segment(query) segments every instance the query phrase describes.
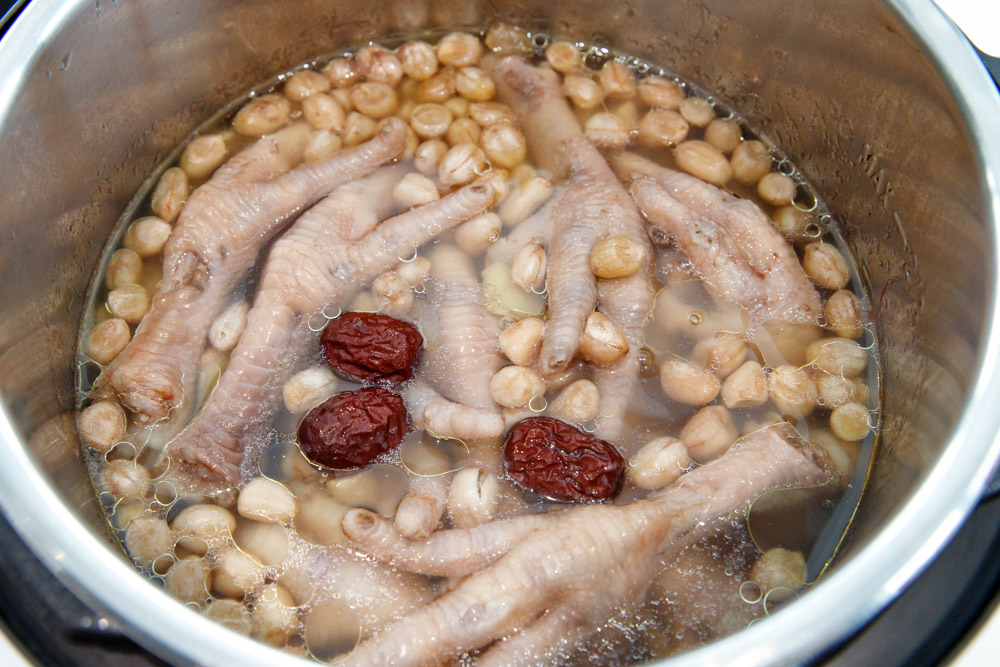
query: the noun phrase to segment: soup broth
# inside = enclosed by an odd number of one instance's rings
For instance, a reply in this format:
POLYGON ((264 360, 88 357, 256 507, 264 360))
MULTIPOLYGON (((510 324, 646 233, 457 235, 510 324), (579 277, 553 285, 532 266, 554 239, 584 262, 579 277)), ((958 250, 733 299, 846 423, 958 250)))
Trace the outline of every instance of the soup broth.
MULTIPOLYGON (((497 24, 480 34, 450 33, 363 48, 303 64, 234 103, 189 138, 126 213, 93 285, 80 343, 78 422, 89 468, 110 524, 137 567, 184 603, 241 632, 318 661, 478 660, 629 663, 667 657, 740 630, 809 590, 830 562, 858 502, 878 428, 878 364, 868 297, 830 211, 784 154, 710 93, 658 66, 598 45, 553 41, 546 35, 497 24), (352 322, 402 322, 418 331, 422 349, 412 357, 412 378, 365 377, 330 359, 336 329, 352 322), (362 465, 323 464, 301 434, 327 404, 341 429, 320 447, 367 451, 362 465), (782 462, 761 462, 757 446, 807 454, 816 467, 772 480, 782 462), (405 429, 394 443, 375 416, 371 394, 405 406, 405 429), (519 427, 539 437, 569 432, 516 459, 519 427), (429 613, 459 605, 463 627, 430 623, 429 613), (526 608, 497 612, 511 589, 526 608), (341 416, 348 407, 365 413, 363 428, 341 416), (427 655, 398 648, 423 637, 427 655)), ((400 348, 376 337, 347 345, 351 368, 368 367, 371 349, 400 348)))

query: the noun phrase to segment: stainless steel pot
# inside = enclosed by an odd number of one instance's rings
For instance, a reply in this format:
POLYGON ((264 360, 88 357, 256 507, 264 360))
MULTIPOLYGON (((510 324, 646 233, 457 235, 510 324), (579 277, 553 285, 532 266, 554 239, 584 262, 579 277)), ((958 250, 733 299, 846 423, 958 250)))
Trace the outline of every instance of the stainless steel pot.
POLYGON ((302 664, 297 660, 206 622, 139 576, 107 535, 81 461, 73 424, 73 354, 84 296, 107 236, 137 187, 184 136, 231 97, 307 58, 383 36, 416 33, 431 27, 482 27, 495 17, 560 35, 591 39, 657 61, 714 91, 774 138, 828 201, 867 276, 877 304, 884 376, 883 433, 861 511, 832 571, 799 602, 748 629, 677 662, 765 664, 806 660, 842 640, 895 596, 935 554, 975 503, 999 456, 1000 343, 997 314, 1000 141, 1000 100, 963 35, 927 0, 668 1, 388 0, 383 2, 303 0, 104 0, 32 0, 0 44, 0 197, 3 213, 0 223, 0 506, 42 560, 82 599, 120 622, 135 639, 168 660, 206 664, 302 664))

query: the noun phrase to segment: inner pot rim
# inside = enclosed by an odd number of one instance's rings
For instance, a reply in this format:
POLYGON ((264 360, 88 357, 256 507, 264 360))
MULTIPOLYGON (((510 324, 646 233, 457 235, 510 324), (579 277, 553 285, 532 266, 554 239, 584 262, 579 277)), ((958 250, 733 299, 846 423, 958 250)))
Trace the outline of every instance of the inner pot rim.
MULTIPOLYGON (((797 614, 779 613, 780 623, 768 617, 746 630, 672 661, 677 665, 738 662, 750 665, 799 661, 811 658, 857 629, 897 595, 943 547, 978 500, 1000 454, 1000 414, 993 405, 1000 391, 1000 325, 997 321, 1000 244, 995 230, 1000 221, 1000 97, 964 35, 929 0, 886 0, 888 5, 924 46, 947 84, 952 88, 976 146, 990 217, 985 223, 991 238, 989 272, 992 286, 977 373, 965 408, 938 462, 908 500, 862 551, 824 577, 823 594, 806 595, 794 605, 797 614), (931 533, 916 533, 923 526, 935 526, 931 533), (970 471, 969 459, 982 462, 970 471), (949 54, 945 63, 937 54, 949 54)), ((206 620, 156 587, 74 517, 74 512, 62 501, 30 457, 5 409, 0 412, 0 506, 13 526, 55 575, 85 602, 116 619, 124 619, 121 629, 159 656, 183 663, 215 664, 228 663, 302 666, 302 659, 264 645, 206 620)), ((27 77, 33 54, 74 15, 80 1, 34 0, 28 4, 0 43, 0 70, 11 74, 0 86, 0 124, 7 117, 17 90, 27 77)))

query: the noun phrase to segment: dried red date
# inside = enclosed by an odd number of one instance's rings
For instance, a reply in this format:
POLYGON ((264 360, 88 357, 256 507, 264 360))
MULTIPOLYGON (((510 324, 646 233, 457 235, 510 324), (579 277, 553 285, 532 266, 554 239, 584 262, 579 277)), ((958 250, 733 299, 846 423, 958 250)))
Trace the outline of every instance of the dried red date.
POLYGON ((347 469, 365 466, 382 454, 398 446, 408 431, 409 426, 406 408, 400 396, 380 387, 370 387, 335 395, 309 412, 303 420, 298 430, 299 447, 308 460, 320 466, 337 469, 347 469))
POLYGON ((322 333, 321 342, 324 356, 333 370, 346 377, 366 382, 387 383, 399 383, 410 379, 420 359, 423 345, 422 337, 418 330, 411 324, 383 314, 362 312, 347 312, 330 321, 322 333))
POLYGON ((611 443, 593 437, 564 422, 546 417, 530 417, 519 422, 510 430, 505 444, 504 459, 507 472, 516 483, 533 492, 561 502, 600 501, 610 499, 619 493, 623 484, 624 460, 611 443))

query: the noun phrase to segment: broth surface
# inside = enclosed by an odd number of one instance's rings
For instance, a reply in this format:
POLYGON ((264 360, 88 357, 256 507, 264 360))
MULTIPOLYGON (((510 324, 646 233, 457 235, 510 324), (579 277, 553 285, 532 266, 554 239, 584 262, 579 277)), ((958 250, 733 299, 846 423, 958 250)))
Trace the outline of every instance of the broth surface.
MULTIPOLYGON (((79 422, 86 458, 109 521, 139 569, 205 615, 276 646, 323 661, 335 660, 459 586, 462 578, 419 574, 358 547, 344 533, 342 519, 362 507, 406 530, 396 510, 408 502, 433 518, 430 537, 417 530, 404 538, 422 544, 442 531, 568 515, 566 505, 514 483, 503 462, 506 434, 525 417, 553 416, 614 445, 626 461, 620 489, 606 504, 620 508, 656 499, 696 468, 713 466, 735 442, 787 422, 798 436, 824 451, 831 479, 820 487, 772 489, 680 533, 672 547, 656 550, 634 598, 618 606, 574 645, 543 656, 553 662, 631 663, 674 655, 739 630, 806 592, 831 560, 857 505, 875 442, 879 395, 877 355, 865 289, 829 210, 787 158, 708 93, 653 64, 593 44, 553 42, 545 35, 497 24, 480 36, 452 33, 315 60, 268 83, 200 129, 128 211, 94 285, 80 341, 79 422), (824 306, 813 317, 762 318, 760 308, 736 304, 682 247, 685 243, 642 218, 646 236, 628 246, 626 234, 606 235, 579 254, 598 291, 647 270, 654 294, 637 333, 616 320, 610 298, 591 308, 610 323, 559 372, 542 372, 551 316, 551 276, 561 242, 550 229, 582 168, 547 146, 568 127, 540 127, 535 116, 498 100, 504 92, 502 58, 514 55, 559 80, 559 98, 586 139, 614 168, 621 193, 660 170, 707 179, 763 212, 824 306), (263 182, 378 140, 390 117, 406 122, 405 150, 255 238, 252 264, 220 298, 191 365, 179 370, 183 396, 159 415, 128 397, 110 371, 130 354, 139 326, 156 331, 160 297, 176 283, 201 295, 212 290, 211 265, 177 268, 165 257, 192 193, 224 179, 227 161, 274 137, 277 152, 297 142, 290 162, 249 180, 263 182), (338 196, 348 199, 329 218, 344 227, 339 249, 359 245, 394 216, 409 214, 477 182, 489 182, 496 192, 487 210, 458 224, 420 223, 427 242, 399 244, 385 269, 355 288, 361 257, 328 267, 339 294, 290 319, 289 334, 266 369, 259 410, 244 410, 220 431, 238 434, 238 479, 216 478, 224 464, 190 461, 176 442, 195 441, 228 391, 227 376, 248 348, 245 336, 268 293, 270 264, 310 215, 338 196), (412 428, 399 445, 359 470, 334 470, 311 464, 297 445, 297 431, 310 410, 331 397, 368 386, 334 373, 324 359, 319 336, 328 323, 348 312, 381 312, 414 324, 424 337, 424 357, 414 379, 392 389, 406 400, 412 428), (503 431, 485 439, 433 432, 413 407, 428 396, 476 411, 468 429, 483 429, 492 414, 503 431), (464 354, 480 354, 515 379, 469 388, 476 367, 464 354), (600 395, 611 371, 637 363, 629 396, 600 395), (460 299, 478 323, 455 326, 448 313, 460 299), (629 272, 629 252, 648 248, 629 272)), ((296 287, 276 290, 288 303, 310 289, 307 269, 296 287)), ((473 663, 488 641, 456 656, 473 663)), ((602 571, 584 577, 601 596, 602 571)))

